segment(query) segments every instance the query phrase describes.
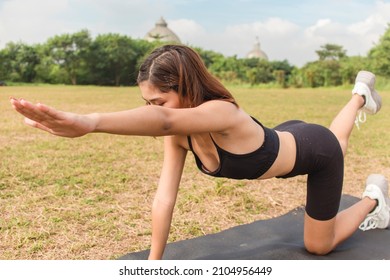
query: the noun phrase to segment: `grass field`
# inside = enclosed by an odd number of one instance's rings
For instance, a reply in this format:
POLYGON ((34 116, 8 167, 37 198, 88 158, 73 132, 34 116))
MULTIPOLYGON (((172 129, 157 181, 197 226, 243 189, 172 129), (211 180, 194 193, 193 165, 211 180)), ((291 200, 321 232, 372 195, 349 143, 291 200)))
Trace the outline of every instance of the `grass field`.
MULTIPOLYGON (((8 102, 8 96, 23 97, 34 102, 40 101, 61 109, 81 113, 115 111, 143 105, 138 88, 75 87, 67 86, 20 86, 16 87, 0 87, 0 259, 114 259, 129 252, 148 248, 150 244, 151 228, 151 205, 159 176, 163 154, 161 138, 120 136, 100 134, 93 134, 77 139, 58 138, 24 125, 21 116, 14 112, 8 102)), ((192 154, 188 155, 175 212, 169 242, 181 240, 216 232, 236 225, 277 216, 303 204, 305 200, 305 177, 301 176, 287 180, 237 181, 207 177, 196 170, 192 154)), ((270 127, 289 119, 300 119, 328 126, 335 115, 350 97, 350 90, 331 89, 256 89, 230 88, 243 109, 270 127)), ((366 176, 371 173, 381 173, 390 178, 390 91, 382 92, 384 106, 378 116, 370 117, 360 130, 355 129, 351 137, 349 153, 346 159, 344 193, 360 197, 366 176)))

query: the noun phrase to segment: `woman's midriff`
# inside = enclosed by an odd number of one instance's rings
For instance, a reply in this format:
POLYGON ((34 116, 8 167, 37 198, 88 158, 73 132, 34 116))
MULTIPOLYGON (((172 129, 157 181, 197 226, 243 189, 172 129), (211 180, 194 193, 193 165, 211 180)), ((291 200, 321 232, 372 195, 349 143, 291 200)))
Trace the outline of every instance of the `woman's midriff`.
POLYGON ((295 164, 296 156, 296 145, 294 136, 289 132, 283 132, 275 131, 278 135, 280 144, 279 148, 279 152, 277 157, 275 161, 269 170, 258 179, 267 179, 272 178, 276 176, 281 176, 289 173, 293 168, 295 164))

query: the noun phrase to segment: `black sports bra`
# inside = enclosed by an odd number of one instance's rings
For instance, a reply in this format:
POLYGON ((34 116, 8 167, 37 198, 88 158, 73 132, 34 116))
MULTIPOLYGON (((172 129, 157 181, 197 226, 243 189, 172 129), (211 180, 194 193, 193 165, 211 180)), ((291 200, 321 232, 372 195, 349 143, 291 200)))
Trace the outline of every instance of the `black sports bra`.
POLYGON ((265 127, 253 117, 251 118, 264 129, 264 141, 261 147, 251 153, 245 154, 234 154, 220 148, 215 142, 211 135, 210 136, 217 150, 219 158, 220 164, 218 169, 212 172, 207 171, 198 157, 193 150, 192 144, 190 136, 187 136, 190 149, 194 155, 197 166, 202 172, 208 175, 216 177, 222 177, 234 179, 256 179, 263 175, 272 165, 276 159, 279 151, 279 139, 277 133, 273 130, 265 127))

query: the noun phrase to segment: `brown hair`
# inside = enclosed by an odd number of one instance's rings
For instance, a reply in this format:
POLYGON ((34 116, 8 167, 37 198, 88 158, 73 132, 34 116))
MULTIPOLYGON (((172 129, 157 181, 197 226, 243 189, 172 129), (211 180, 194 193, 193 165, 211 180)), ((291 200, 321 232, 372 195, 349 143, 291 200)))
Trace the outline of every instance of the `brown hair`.
POLYGON ((163 92, 167 92, 172 89, 179 94, 180 101, 183 107, 195 107, 209 100, 224 100, 235 104, 238 106, 234 98, 228 90, 213 76, 209 73, 199 54, 190 48, 182 45, 165 45, 154 50, 146 59, 140 67, 137 80, 138 84, 144 81, 148 81, 154 86, 158 88, 163 92))

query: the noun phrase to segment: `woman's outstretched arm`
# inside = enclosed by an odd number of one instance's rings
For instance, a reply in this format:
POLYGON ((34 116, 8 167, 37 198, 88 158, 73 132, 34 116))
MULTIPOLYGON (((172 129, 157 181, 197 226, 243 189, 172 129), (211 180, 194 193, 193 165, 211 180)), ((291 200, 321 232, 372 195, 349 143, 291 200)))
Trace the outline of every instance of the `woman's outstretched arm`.
POLYGON ((157 106, 146 106, 124 111, 109 113, 96 113, 83 115, 60 111, 56 109, 40 103, 34 104, 22 99, 11 98, 10 100, 12 105, 16 111, 25 116, 25 122, 29 125, 48 132, 55 135, 65 137, 77 137, 94 132, 100 132, 124 135, 154 136, 177 135, 186 135, 194 133, 211 132, 223 131, 237 124, 237 120, 236 115, 239 109, 233 104, 223 101, 210 101, 194 108, 178 109, 174 109, 157 106))

